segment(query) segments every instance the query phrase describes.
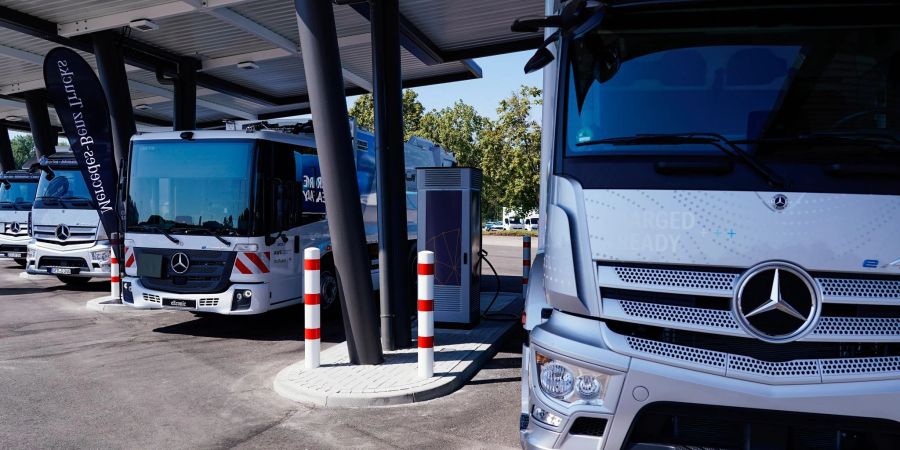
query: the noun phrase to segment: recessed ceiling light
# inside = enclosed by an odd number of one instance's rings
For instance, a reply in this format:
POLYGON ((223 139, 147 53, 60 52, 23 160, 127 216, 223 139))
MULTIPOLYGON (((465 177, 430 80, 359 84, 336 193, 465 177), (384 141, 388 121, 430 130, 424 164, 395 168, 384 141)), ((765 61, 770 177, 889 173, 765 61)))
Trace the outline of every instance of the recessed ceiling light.
POLYGON ((248 70, 252 70, 257 69, 260 67, 253 61, 245 61, 237 63, 237 67, 241 69, 248 70))
POLYGON ((134 107, 136 110, 143 111, 151 109, 151 106, 147 104, 139 104, 134 107))
POLYGON ((157 30, 159 27, 158 23, 150 19, 137 19, 129 23, 129 27, 136 30, 144 32, 150 31, 157 30))

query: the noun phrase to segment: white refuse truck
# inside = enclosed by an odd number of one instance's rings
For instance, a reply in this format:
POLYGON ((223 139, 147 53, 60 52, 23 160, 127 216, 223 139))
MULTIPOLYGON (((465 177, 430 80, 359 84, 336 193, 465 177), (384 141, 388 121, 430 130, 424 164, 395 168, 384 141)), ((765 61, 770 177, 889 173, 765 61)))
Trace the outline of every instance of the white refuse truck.
MULTIPOLYGON (((321 306, 326 312, 337 308, 339 293, 325 211, 326 204, 311 123, 274 126, 248 123, 244 130, 153 133, 133 136, 127 182, 123 294, 124 302, 142 308, 167 308, 185 310, 200 314, 251 315, 302 303, 303 248, 316 247, 321 251, 321 306)), ((358 182, 372 264, 372 277, 377 287, 378 273, 374 135, 353 125, 351 138, 356 156, 357 174, 348 174, 345 182, 358 182)), ((440 147, 417 140, 404 146, 407 167, 446 166, 454 164, 453 156, 440 147)), ((414 198, 408 202, 409 257, 411 276, 415 267, 416 205, 414 198)), ((415 170, 411 179, 407 175, 407 195, 415 195, 415 170)))
POLYGON ((56 276, 63 283, 76 285, 85 284, 93 278, 110 279, 110 246, 106 233, 101 225, 89 190, 75 158, 69 149, 58 147, 56 153, 43 159, 34 166, 34 170, 40 170, 41 174, 31 214, 31 240, 27 247, 27 274, 56 276))
POLYGON ((900 448, 900 28, 898 4, 866 2, 793 2, 760 0, 751 2, 548 2, 548 13, 562 13, 553 19, 519 23, 519 28, 545 24, 549 45, 529 63, 529 68, 545 67, 539 249, 527 292, 526 327, 530 333, 523 357, 521 443, 526 448, 628 449, 776 449, 883 450, 900 448))
POLYGON ((0 174, 0 259, 12 259, 22 267, 26 265, 27 246, 30 240, 28 232, 28 222, 40 175, 26 170, 10 170, 0 174))

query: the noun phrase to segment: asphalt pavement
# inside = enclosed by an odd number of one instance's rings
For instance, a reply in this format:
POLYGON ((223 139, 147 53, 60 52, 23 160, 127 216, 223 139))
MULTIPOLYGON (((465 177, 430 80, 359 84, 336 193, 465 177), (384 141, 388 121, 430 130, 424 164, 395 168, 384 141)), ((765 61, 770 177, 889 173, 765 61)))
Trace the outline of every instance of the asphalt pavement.
MULTIPOLYGON (((85 302, 108 292, 109 283, 93 282, 76 291, 51 278, 21 280, 16 264, 4 260, 0 262, 0 418, 0 445, 4 448, 333 448, 358 447, 381 448, 509 448, 518 446, 520 335, 512 334, 492 361, 460 390, 444 398, 411 405, 366 409, 345 409, 308 406, 283 399, 274 392, 271 383, 279 370, 303 357, 302 308, 291 308, 256 317, 197 317, 186 311, 134 311, 102 313, 86 309, 85 302)), ((497 270, 514 281, 521 268, 521 239, 489 237, 484 243, 497 270)), ((323 349, 343 340, 341 323, 332 320, 323 326, 323 349)))

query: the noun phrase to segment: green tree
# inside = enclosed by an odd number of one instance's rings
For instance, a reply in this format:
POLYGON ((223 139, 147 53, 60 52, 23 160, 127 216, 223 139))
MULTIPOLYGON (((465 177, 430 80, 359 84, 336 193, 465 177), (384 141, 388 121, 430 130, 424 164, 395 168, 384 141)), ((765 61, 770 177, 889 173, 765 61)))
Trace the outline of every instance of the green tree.
POLYGON ((541 104, 541 90, 535 87, 523 86, 508 98, 501 101, 497 109, 498 118, 485 126, 478 139, 482 155, 482 168, 485 178, 483 196, 489 201, 486 213, 490 213, 493 218, 500 214, 495 208, 505 207, 523 214, 538 208, 541 135, 541 128, 539 123, 531 118, 531 111, 533 107, 541 104))
POLYGON ((478 143, 478 138, 488 123, 488 119, 478 114, 475 108, 458 100, 454 105, 438 110, 432 110, 424 114, 419 125, 419 129, 416 134, 439 144, 455 155, 459 165, 471 167, 482 167, 482 150, 478 143))
MULTIPOLYGON (((418 94, 411 89, 403 90, 402 102, 403 106, 404 138, 404 142, 414 135, 420 128, 420 124, 424 114, 424 107, 418 99, 418 94)), ((355 119, 358 125, 364 128, 374 130, 374 100, 372 94, 364 94, 359 96, 348 111, 349 116, 355 119)))
POLYGON ((16 167, 21 168, 26 161, 27 160, 35 156, 34 144, 33 137, 29 134, 20 134, 11 139, 12 151, 16 167))

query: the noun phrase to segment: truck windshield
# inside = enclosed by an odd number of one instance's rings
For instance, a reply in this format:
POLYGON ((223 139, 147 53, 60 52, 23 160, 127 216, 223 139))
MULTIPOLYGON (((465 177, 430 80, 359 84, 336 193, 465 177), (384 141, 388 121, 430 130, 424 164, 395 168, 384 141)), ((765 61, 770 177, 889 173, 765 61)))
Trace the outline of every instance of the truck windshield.
POLYGON ((34 199, 37 188, 37 183, 33 182, 11 182, 9 189, 0 184, 0 209, 30 210, 34 199))
POLYGON ((193 230, 214 232, 218 234, 248 236, 250 225, 251 176, 256 144, 250 140, 180 141, 137 141, 133 145, 128 195, 127 231, 156 233, 164 231, 174 234, 191 234, 193 230))
MULTIPOLYGON (((671 27, 621 20, 622 12, 609 14, 597 29, 568 40, 565 76, 563 152, 565 172, 595 185, 614 177, 646 178, 660 173, 634 173, 621 170, 610 177, 598 177, 597 164, 634 163, 651 155, 654 161, 691 157, 692 161, 730 159, 730 164, 747 165, 749 159, 771 179, 785 177, 789 184, 801 178, 813 183, 811 176, 784 165, 789 161, 803 165, 830 163, 847 162, 867 167, 854 166, 856 176, 877 172, 885 184, 900 164, 900 26, 808 26, 792 25, 757 27, 717 22, 718 28, 679 30, 680 17, 665 18, 671 27), (592 166, 590 173, 574 166, 592 166), (875 167, 888 162, 891 168, 875 167)), ((747 182, 742 173, 719 180, 756 189, 766 180, 747 182)), ((666 182, 668 186, 694 182, 685 177, 673 182, 671 176, 666 182)), ((804 189, 816 190, 823 185, 817 181, 804 189)), ((722 21, 736 19, 722 13, 722 21)), ((703 186, 716 187, 710 181, 703 186)))
POLYGON ((57 208, 68 209, 93 209, 91 194, 79 169, 54 169, 53 176, 49 180, 46 172, 41 175, 34 200, 34 208, 41 209, 53 209, 57 208))

